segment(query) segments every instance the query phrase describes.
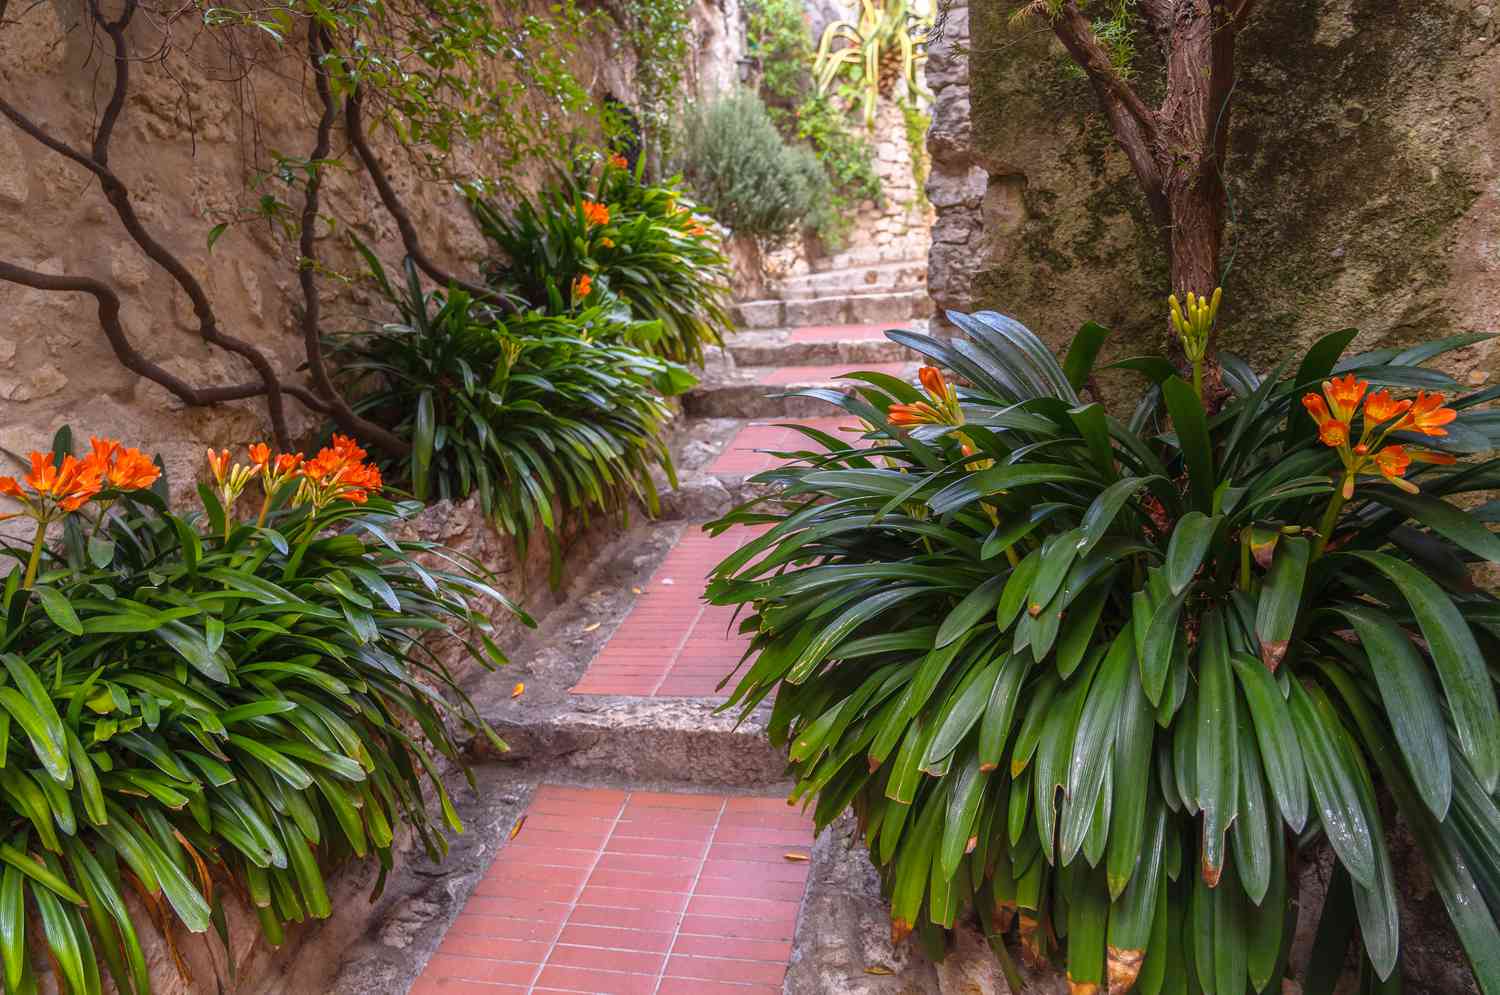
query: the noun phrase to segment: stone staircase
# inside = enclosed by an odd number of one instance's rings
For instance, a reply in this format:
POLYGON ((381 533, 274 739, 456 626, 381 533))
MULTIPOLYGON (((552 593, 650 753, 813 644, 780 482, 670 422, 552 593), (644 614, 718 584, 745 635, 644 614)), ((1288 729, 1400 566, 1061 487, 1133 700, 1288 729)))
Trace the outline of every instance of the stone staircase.
POLYGON ((780 282, 765 299, 737 303, 734 314, 742 330, 776 329, 902 321, 929 318, 933 308, 926 290, 926 264, 924 260, 873 264, 859 267, 819 271, 791 276, 780 282))
MULTIPOLYGON (((783 803, 789 786, 784 755, 766 740, 767 707, 743 716, 718 711, 726 693, 718 685, 738 666, 748 643, 731 610, 705 605, 700 598, 707 571, 752 535, 738 530, 711 537, 701 527, 759 489, 751 478, 777 461, 765 451, 804 447, 788 419, 835 433, 851 419, 826 402, 784 396, 802 384, 848 389, 844 374, 861 368, 914 377, 917 356, 885 338, 879 325, 818 325, 736 333, 711 359, 672 440, 680 483, 663 494, 663 514, 590 551, 532 637, 514 649, 509 670, 476 683, 474 704, 510 747, 502 754, 476 735, 469 747, 480 790, 449 778, 460 816, 469 827, 440 868, 411 853, 391 878, 380 926, 350 944, 334 992, 484 993, 563 992, 715 995, 985 993, 1007 991, 981 938, 965 932, 954 955, 934 966, 909 943, 893 946, 877 878, 847 823, 814 837, 809 817, 783 803)), ((832 292, 834 284, 809 278, 797 292, 832 292)), ((912 279, 881 268, 874 283, 912 279)))

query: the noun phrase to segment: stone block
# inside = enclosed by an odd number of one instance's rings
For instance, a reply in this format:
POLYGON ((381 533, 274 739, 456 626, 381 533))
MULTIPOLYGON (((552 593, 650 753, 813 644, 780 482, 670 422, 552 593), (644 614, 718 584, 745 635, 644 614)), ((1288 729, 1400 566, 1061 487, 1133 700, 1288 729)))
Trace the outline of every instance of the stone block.
POLYGON ((836 297, 817 299, 785 302, 785 324, 790 327, 837 324, 845 321, 845 299, 836 297))
POLYGON ((737 303, 733 308, 735 321, 741 328, 774 328, 783 326, 783 302, 779 300, 764 300, 737 303))

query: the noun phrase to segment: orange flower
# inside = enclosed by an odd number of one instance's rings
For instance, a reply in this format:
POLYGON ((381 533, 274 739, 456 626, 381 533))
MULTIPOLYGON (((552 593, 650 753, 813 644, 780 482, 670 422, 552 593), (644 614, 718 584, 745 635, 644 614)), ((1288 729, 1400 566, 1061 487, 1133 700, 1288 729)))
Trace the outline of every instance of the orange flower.
POLYGON ((299 469, 304 461, 304 455, 299 452, 294 454, 278 454, 275 459, 272 472, 279 476, 286 476, 299 469))
POLYGON ((608 159, 609 164, 616 169, 629 170, 629 162, 624 156, 617 153, 612 153, 608 159))
POLYGON ((252 443, 248 448, 248 454, 252 467, 258 471, 262 471, 271 463, 271 452, 267 444, 263 442, 252 443))
POLYGON ((1374 455, 1373 461, 1380 472, 1389 482, 1410 493, 1416 493, 1419 489, 1410 482, 1402 479, 1412 460, 1404 448, 1399 445, 1392 445, 1384 448, 1374 455))
POLYGON ((1320 440, 1329 447, 1336 448, 1346 444, 1349 438, 1349 426, 1347 421, 1334 417, 1331 413, 1322 396, 1312 391, 1303 396, 1301 400, 1304 407, 1317 424, 1320 440))
POLYGON ((1336 377, 1324 383, 1324 389, 1332 414, 1339 420, 1347 423, 1351 420, 1368 387, 1368 383, 1356 379, 1351 373, 1341 378, 1336 377))
POLYGON ((599 245, 603 248, 614 248, 616 243, 611 239, 607 237, 600 239, 599 245))
POLYGON ((207 452, 207 458, 210 469, 216 481, 221 484, 224 482, 229 464, 229 453, 227 449, 221 449, 217 454, 211 447, 207 452))
POLYGON ((943 420, 938 411, 930 404, 926 402, 919 402, 912 404, 893 404, 888 407, 888 419, 894 425, 906 427, 924 424, 942 424, 943 420))
POLYGON ((334 434, 331 447, 326 447, 302 466, 303 483, 295 499, 296 504, 309 502, 319 509, 337 499, 361 504, 367 501, 369 493, 382 488, 382 479, 377 466, 363 463, 366 453, 351 437, 334 434))
POLYGON ((585 298, 590 294, 592 287, 592 282, 591 277, 587 274, 579 274, 572 283, 572 294, 575 300, 581 300, 585 298))
POLYGON ((1429 436, 1444 436, 1448 434, 1443 426, 1453 421, 1457 416, 1455 409, 1443 407, 1445 397, 1440 393, 1429 393, 1419 390, 1416 399, 1412 402, 1405 416, 1394 428, 1401 429, 1411 429, 1429 436))
POLYGON ((161 471, 154 460, 136 448, 126 448, 117 452, 105 476, 110 486, 119 490, 138 490, 150 487, 160 477, 161 471))
POLYGON ((925 365, 919 369, 919 380, 922 385, 935 400, 946 400, 957 397, 955 393, 947 383, 941 371, 935 366, 925 365))
MULTIPOLYGON (((55 466, 54 454, 34 451, 29 456, 31 471, 24 478, 25 483, 37 496, 55 503, 57 508, 64 512, 74 512, 103 488, 101 469, 91 461, 80 460, 71 455, 65 455, 61 467, 55 466)), ((5 492, 28 503, 16 485, 13 489, 8 486, 5 492)))
POLYGON ((17 499, 24 499, 24 492, 19 483, 14 476, 0 476, 0 494, 17 499))
POLYGON ((1381 390, 1370 395, 1365 402, 1365 415, 1367 423, 1381 424, 1405 413, 1413 405, 1410 400, 1396 401, 1388 390, 1381 390))
POLYGON ((694 221, 689 224, 686 229, 687 233, 695 237, 702 237, 708 234, 708 229, 700 223, 694 221))
POLYGON ((582 208, 586 222, 595 225, 607 225, 610 220, 610 212, 608 206, 589 199, 584 199, 582 208))

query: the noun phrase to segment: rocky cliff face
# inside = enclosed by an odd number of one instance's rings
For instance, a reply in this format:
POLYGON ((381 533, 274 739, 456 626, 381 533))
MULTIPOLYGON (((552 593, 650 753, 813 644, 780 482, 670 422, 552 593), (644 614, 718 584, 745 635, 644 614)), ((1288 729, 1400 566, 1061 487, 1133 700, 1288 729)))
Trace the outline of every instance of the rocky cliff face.
MULTIPOLYGON (((1226 181, 1232 198, 1225 256, 1223 343, 1265 369, 1323 332, 1353 325, 1364 330, 1356 345, 1367 347, 1495 326, 1500 307, 1500 164, 1496 160, 1500 64, 1493 7, 1469 0, 1279 0, 1261 5, 1243 39, 1226 181)), ((927 71, 938 96, 931 141, 936 163, 928 193, 938 211, 929 278, 940 307, 993 308, 1015 316, 1056 346, 1089 317, 1117 329, 1114 349, 1124 353, 1161 347, 1163 298, 1168 293, 1165 255, 1136 185, 1084 80, 1071 70, 1049 32, 1009 26, 1010 5, 996 0, 972 0, 966 12, 956 7, 927 71)), ((1481 383, 1493 362, 1479 350, 1459 362, 1481 383)), ((1139 83, 1150 95, 1150 66, 1139 83)))

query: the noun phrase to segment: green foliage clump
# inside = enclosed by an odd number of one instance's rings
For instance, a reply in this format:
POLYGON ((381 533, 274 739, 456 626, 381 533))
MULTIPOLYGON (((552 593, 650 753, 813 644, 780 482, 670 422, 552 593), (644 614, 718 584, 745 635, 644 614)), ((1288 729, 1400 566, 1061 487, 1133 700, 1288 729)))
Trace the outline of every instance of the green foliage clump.
MULTIPOLYGON (((285 923, 330 916, 326 871, 348 860, 378 859, 377 895, 395 859, 394 838, 409 826, 434 860, 447 853, 446 831, 463 831, 438 765, 464 763, 451 721, 457 719, 494 737, 454 681, 451 648, 488 666, 503 662, 488 613, 514 611, 477 566, 431 544, 394 538, 419 505, 379 498, 297 504, 300 481, 288 477, 267 496, 260 522, 242 520, 205 486, 201 513, 173 513, 162 481, 152 490, 105 489, 71 513, 50 499, 33 501, 62 532, 56 545, 37 535, 35 586, 21 581, 34 550, 3 544, 0 554, 17 561, 0 588, 0 638, 6 683, 0 690, 0 791, 5 797, 4 842, 0 842, 0 953, 7 992, 38 991, 34 952, 43 949, 62 990, 97 994, 108 978, 123 995, 148 995, 153 986, 130 893, 146 901, 160 927, 204 933, 212 927, 228 947, 225 895, 246 895, 269 942, 280 944, 285 923), (437 655, 429 637, 452 637, 449 655, 437 655)), ((57 464, 73 459, 65 432, 56 443, 57 464)))
POLYGON ((583 167, 559 177, 538 195, 520 197, 510 215, 478 194, 471 199, 481 230, 506 257, 490 263, 487 277, 498 290, 516 296, 532 307, 559 316, 578 306, 619 304, 625 321, 644 322, 652 334, 636 341, 639 347, 673 362, 701 362, 703 346, 719 342, 729 327, 729 264, 719 247, 708 220, 675 181, 650 185, 641 178, 644 162, 633 172, 618 162, 606 162, 596 179, 583 167), (587 293, 576 294, 586 277, 587 293))
POLYGON ((348 371, 362 379, 358 409, 412 442, 412 451, 401 467, 418 499, 461 499, 477 493, 483 513, 524 545, 534 528, 545 530, 556 554, 557 513, 621 506, 622 496, 636 494, 655 514, 658 500, 651 471, 659 465, 675 487, 670 451, 662 438, 671 414, 662 396, 682 393, 696 382, 686 369, 631 345, 651 340, 656 330, 604 305, 586 306, 558 316, 532 309, 509 317, 457 290, 426 294, 409 263, 406 284, 398 293, 371 257, 371 265, 382 290, 400 308, 403 321, 341 337, 337 344, 348 371))
POLYGON ((669 144, 673 134, 672 123, 679 108, 683 89, 684 71, 691 56, 689 45, 691 34, 688 0, 623 0, 619 7, 619 16, 624 24, 626 35, 636 56, 635 77, 646 140, 654 145, 652 151, 657 161, 663 160, 671 151, 669 144))
POLYGON ((1168 361, 1150 356, 1117 363, 1152 380, 1136 409, 1119 417, 1079 397, 1107 332, 1085 325, 1061 365, 1032 333, 999 314, 951 315, 966 340, 889 333, 957 375, 958 387, 927 366, 920 390, 885 374, 859 374, 856 395, 810 392, 840 405, 866 428, 858 444, 811 430, 808 450, 758 479, 775 487, 710 528, 752 525, 766 530, 717 567, 708 592, 712 604, 746 606, 753 648, 731 703, 747 712, 775 693, 769 732, 787 750, 797 782, 791 798, 813 804, 820 829, 851 807, 890 898, 897 935, 916 930, 941 954, 945 929, 972 909, 1013 978, 1009 944, 1019 939, 1032 957, 1065 962, 1074 990, 1248 992, 1280 992, 1295 923, 1298 851, 1326 843, 1335 860, 1316 962, 1339 972, 1357 921, 1366 991, 1399 970, 1398 897, 1386 835, 1393 813, 1406 824, 1484 991, 1500 991, 1500 723, 1493 662, 1500 653, 1500 599, 1474 585, 1470 564, 1500 561, 1499 509, 1467 499, 1500 485, 1494 388, 1463 396, 1459 383, 1424 363, 1487 335, 1346 355, 1354 330, 1333 333, 1264 378, 1226 352, 1208 406, 1168 361))
POLYGON ((825 208, 815 212, 809 226, 828 248, 840 247, 852 222, 854 209, 862 200, 880 201, 882 188, 874 166, 874 144, 851 126, 847 113, 830 98, 816 92, 812 78, 813 45, 804 7, 800 0, 761 0, 750 7, 747 22, 747 48, 761 67, 759 93, 773 122, 787 142, 801 143, 812 149, 828 178, 831 189, 825 208))
POLYGON ((795 120, 796 137, 806 142, 827 174, 832 188, 828 209, 819 215, 814 226, 821 240, 831 249, 841 246, 853 221, 856 209, 862 201, 882 202, 883 196, 881 182, 875 167, 875 148, 870 138, 850 125, 848 115, 826 96, 811 94, 798 107, 795 120))
POLYGON ((681 153, 684 180, 708 210, 732 231, 769 244, 783 243, 807 228, 816 227, 829 203, 831 191, 827 176, 811 149, 785 143, 758 96, 743 90, 697 110, 684 129, 681 153))

